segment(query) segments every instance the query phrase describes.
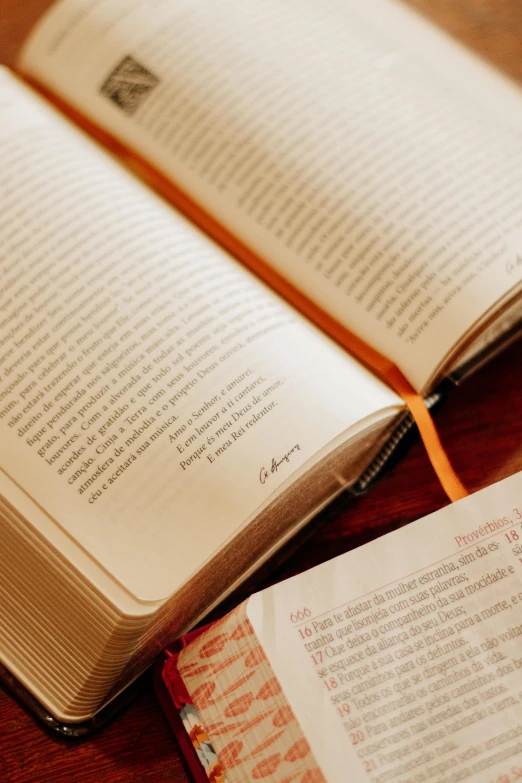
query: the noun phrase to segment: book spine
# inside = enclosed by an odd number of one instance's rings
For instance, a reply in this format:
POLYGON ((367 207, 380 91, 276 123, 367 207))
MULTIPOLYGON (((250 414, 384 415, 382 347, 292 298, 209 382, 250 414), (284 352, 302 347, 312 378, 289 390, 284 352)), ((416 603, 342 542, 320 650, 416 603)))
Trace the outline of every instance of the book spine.
POLYGON ((209 780, 230 783, 268 779, 273 783, 327 783, 247 616, 245 602, 194 640, 178 654, 167 658, 163 667, 163 680, 178 711, 209 780))
MULTIPOLYGON (((351 496, 358 497, 364 495, 376 482, 386 470, 392 467, 409 447, 413 441, 413 437, 417 430, 415 421, 412 415, 408 414, 400 423, 392 434, 387 442, 356 482, 347 491, 351 496)), ((427 397, 424 401, 428 410, 432 412, 440 406, 445 399, 446 393, 442 390, 438 390, 427 397)))

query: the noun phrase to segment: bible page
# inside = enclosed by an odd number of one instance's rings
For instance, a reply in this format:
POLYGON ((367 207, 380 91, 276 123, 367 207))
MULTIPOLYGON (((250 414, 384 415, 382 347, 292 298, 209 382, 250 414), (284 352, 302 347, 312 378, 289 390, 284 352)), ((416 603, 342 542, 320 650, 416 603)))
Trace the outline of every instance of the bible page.
POLYGON ((162 600, 235 534, 245 520, 299 470, 312 463, 329 444, 380 422, 384 428, 404 409, 399 398, 286 305, 268 289, 3 69, 0 81, 0 467, 99 564, 139 600, 162 600))
POLYGON ((384 537, 249 598, 247 614, 328 783, 405 783, 471 781, 478 783, 507 783, 520 779, 522 765, 522 473, 518 474, 384 537))
POLYGON ((324 0, 189 2, 185 0, 61 0, 37 28, 21 58, 21 67, 154 164, 233 233, 322 308, 397 364, 417 390, 426 391, 455 347, 465 345, 474 327, 519 292, 522 276, 522 102, 520 90, 393 0, 324 0))

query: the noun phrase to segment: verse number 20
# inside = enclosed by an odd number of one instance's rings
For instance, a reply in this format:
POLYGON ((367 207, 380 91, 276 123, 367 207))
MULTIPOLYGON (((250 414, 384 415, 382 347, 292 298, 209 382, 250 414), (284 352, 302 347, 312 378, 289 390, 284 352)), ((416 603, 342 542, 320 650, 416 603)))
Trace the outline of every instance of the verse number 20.
POLYGON ((354 732, 349 734, 352 745, 356 745, 359 744, 365 740, 365 736, 363 732, 359 730, 359 731, 354 732))

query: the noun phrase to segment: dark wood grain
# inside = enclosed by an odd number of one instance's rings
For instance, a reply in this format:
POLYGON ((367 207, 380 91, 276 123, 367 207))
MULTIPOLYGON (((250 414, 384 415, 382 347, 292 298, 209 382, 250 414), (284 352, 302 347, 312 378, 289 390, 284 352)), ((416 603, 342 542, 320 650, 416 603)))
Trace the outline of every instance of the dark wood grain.
MULTIPOLYGON (((91 739, 77 743, 55 739, 42 730, 7 693, 0 690, 0 783, 180 783, 186 783, 187 777, 169 729, 155 701, 150 684, 138 699, 106 729, 91 739)), ((478 489, 522 469, 522 344, 515 345, 453 393, 437 417, 441 435, 457 471, 470 489, 478 489)), ((354 504, 341 500, 322 514, 311 537, 271 578, 282 578, 324 560, 441 507, 446 500, 430 468, 421 445, 417 442, 398 466, 392 471, 366 496, 354 504)), ((415 0, 408 0, 412 5, 517 79, 522 81, 522 3, 517 0, 415 0)), ((50 4, 50 0, 0 0, 0 63, 12 64, 21 43, 37 17, 50 4)))

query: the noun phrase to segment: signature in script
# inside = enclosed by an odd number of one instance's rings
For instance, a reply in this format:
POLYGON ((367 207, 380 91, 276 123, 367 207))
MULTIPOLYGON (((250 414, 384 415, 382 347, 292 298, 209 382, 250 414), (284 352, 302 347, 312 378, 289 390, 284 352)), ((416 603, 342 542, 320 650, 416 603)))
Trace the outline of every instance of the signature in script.
POLYGON ((265 484, 268 479, 269 479, 270 475, 276 473, 284 463, 289 463, 291 455, 301 450, 300 445, 296 444, 287 452, 281 457, 272 457, 270 471, 264 467, 262 467, 259 473, 259 479, 261 484, 265 484))

